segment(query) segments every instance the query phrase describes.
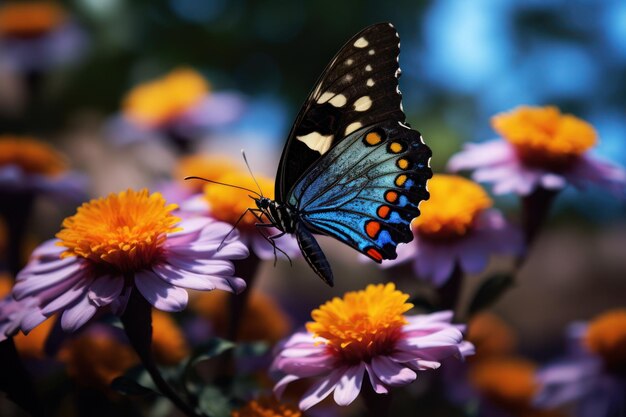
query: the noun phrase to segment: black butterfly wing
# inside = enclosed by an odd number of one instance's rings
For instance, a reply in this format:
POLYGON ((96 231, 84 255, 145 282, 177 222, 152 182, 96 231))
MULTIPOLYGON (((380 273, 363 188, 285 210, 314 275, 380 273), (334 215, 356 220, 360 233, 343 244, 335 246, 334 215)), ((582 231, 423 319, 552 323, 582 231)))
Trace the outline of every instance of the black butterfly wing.
POLYGON ((277 174, 275 197, 277 201, 285 201, 289 192, 303 174, 329 151, 351 133, 362 127, 372 125, 385 120, 406 121, 401 105, 401 94, 398 88, 398 78, 400 74, 398 61, 399 49, 399 37, 394 27, 389 23, 380 23, 366 28, 357 34, 341 48, 324 71, 303 106, 295 121, 282 154, 277 174))

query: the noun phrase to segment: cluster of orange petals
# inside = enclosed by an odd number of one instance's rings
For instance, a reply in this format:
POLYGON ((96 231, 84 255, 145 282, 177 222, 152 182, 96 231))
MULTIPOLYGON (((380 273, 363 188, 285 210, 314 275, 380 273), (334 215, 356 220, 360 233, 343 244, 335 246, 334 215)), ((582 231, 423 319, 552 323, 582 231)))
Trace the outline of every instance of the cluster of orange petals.
POLYGON ((59 4, 48 1, 13 1, 0 6, 0 35, 15 37, 32 37, 47 33, 56 28, 65 21, 66 17, 65 11, 59 4))
POLYGON ((597 135, 592 125, 572 115, 562 114, 558 108, 553 106, 537 107, 522 106, 509 112, 498 114, 491 119, 494 130, 515 147, 521 159, 528 165, 555 168, 565 167, 596 144, 597 140, 597 135))
POLYGON ((302 413, 295 406, 279 403, 275 398, 259 398, 261 399, 249 401, 244 407, 232 412, 231 416, 234 417, 301 417, 302 413))
POLYGON ((310 313, 314 321, 306 324, 306 329, 317 337, 325 338, 328 347, 332 353, 341 356, 343 360, 358 362, 370 359, 376 355, 388 353, 400 335, 401 329, 407 322, 404 313, 413 308, 413 304, 407 302, 409 295, 398 291, 393 283, 388 284, 368 285, 365 290, 346 293, 343 298, 335 297, 310 313))
POLYGON ((590 323, 585 336, 584 341, 589 350, 602 357, 607 367, 617 370, 626 370, 626 309, 615 309, 602 314, 590 323))
POLYGON ((0 167, 4 166, 13 165, 18 167, 24 172, 30 174, 38 174, 48 176, 56 176, 66 171, 67 166, 62 155, 49 145, 29 137, 0 136, 0 167))
POLYGON ((420 204, 421 215, 412 221, 412 227, 420 236, 433 239, 445 239, 463 236, 471 230, 478 215, 486 209, 491 207, 493 203, 483 188, 472 181, 456 175, 436 174, 428 183, 428 189, 430 193, 430 199, 420 204))
MULTIPOLYGON (((222 176, 229 172, 236 171, 236 166, 228 157, 222 156, 218 156, 207 154, 195 154, 180 158, 173 174, 174 179, 183 180, 187 177, 193 176, 215 181, 219 181, 222 176)), ((201 192, 207 183, 196 179, 184 181, 185 186, 196 192, 201 192)))
POLYGON ((131 120, 140 125, 150 127, 158 127, 166 124, 187 111, 202 100, 209 91, 209 85, 202 75, 189 68, 179 68, 160 78, 138 85, 128 93, 123 102, 123 113, 131 120))
POLYGON ((161 249, 167 234, 180 230, 175 225, 181 220, 170 213, 178 207, 174 204, 168 204, 160 193, 149 194, 148 190, 144 189, 140 191, 129 190, 91 201, 79 207, 76 214, 65 219, 62 224, 63 229, 55 236, 61 240, 57 245, 67 247, 62 257, 77 256, 85 258, 104 266, 112 267, 118 272, 128 272, 140 270, 158 261, 161 249))

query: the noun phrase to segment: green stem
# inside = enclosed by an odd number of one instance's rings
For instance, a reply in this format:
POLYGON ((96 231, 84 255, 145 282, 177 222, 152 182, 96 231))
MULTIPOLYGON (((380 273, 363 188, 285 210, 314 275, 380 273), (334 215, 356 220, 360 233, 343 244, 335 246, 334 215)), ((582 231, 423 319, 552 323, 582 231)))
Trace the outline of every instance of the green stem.
POLYGON ((137 353, 143 365, 152 378, 155 384, 162 394, 171 400, 176 407, 188 417, 200 417, 173 389, 165 380, 161 374, 154 360, 151 347, 152 343, 152 327, 151 306, 135 288, 132 292, 125 311, 121 318, 126 333, 132 346, 137 353))

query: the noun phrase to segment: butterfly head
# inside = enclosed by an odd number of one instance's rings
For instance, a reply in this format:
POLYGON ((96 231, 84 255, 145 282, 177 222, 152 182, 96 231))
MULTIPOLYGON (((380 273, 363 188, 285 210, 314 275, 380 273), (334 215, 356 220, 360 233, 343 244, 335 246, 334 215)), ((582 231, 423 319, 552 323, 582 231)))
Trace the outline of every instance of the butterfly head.
POLYGON ((264 211, 268 210, 271 204, 272 200, 266 197, 260 197, 258 198, 253 198, 257 206, 260 210, 264 211))

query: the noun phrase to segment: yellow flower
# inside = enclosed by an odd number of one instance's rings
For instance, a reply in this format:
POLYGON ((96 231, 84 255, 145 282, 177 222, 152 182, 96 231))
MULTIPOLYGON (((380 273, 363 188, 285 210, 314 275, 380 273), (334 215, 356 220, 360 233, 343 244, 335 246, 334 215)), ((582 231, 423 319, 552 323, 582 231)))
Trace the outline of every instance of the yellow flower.
POLYGON ((49 145, 29 137, 5 136, 0 136, 0 167, 14 165, 18 167, 27 174, 38 174, 52 177, 63 173, 67 167, 63 157, 49 145))
POLYGON ((515 357, 498 357, 474 363, 470 369, 469 377, 472 384, 480 393, 493 402, 509 410, 519 411, 531 408, 533 398, 539 387, 535 379, 536 366, 531 361, 515 357))
POLYGON ((517 338, 511 327, 496 315, 489 313, 481 313, 476 315, 469 321, 466 339, 476 346, 476 354, 468 358, 469 361, 476 361, 492 357, 509 355, 513 353, 517 344, 517 338))
MULTIPOLYGON (((244 190, 213 184, 206 184, 204 191, 204 196, 210 207, 212 216, 220 220, 233 224, 237 221, 247 208, 251 207, 254 203, 250 198, 251 193, 244 190)), ((220 178, 220 182, 231 184, 247 188, 256 191, 258 188, 249 173, 242 171, 233 171, 226 174, 220 178)), ((274 181, 266 177, 260 176, 257 180, 264 196, 273 199, 274 195, 274 181)), ((252 229, 258 221, 254 215, 248 212, 237 226, 241 229, 252 229)))
POLYGON ((181 115, 200 102, 209 91, 209 84, 199 73, 189 68, 178 68, 163 77, 138 85, 128 93, 123 102, 123 111, 126 116, 138 124, 150 127, 155 127, 164 125, 181 115))
POLYGON ((470 230, 479 214, 493 205, 492 201, 482 187, 470 180, 454 175, 437 174, 427 183, 431 198, 420 205, 421 215, 413 221, 412 226, 420 236, 435 239, 445 239, 463 236, 470 230))
POLYGON ((157 310, 153 310, 152 315, 152 324, 153 328, 152 347, 155 360, 162 365, 172 366, 177 364, 183 359, 189 355, 189 347, 180 328, 169 314, 157 310))
POLYGON ((105 333, 87 332, 66 342, 59 352, 58 357, 61 362, 65 363, 68 375, 82 385, 102 389, 107 389, 113 379, 124 374, 126 370, 138 363, 138 359, 131 347, 116 340, 112 335, 105 333))
MULTIPOLYGON (((191 176, 195 176, 211 180, 219 181, 222 176, 236 169, 235 165, 229 158, 222 156, 215 156, 207 154, 200 154, 183 157, 179 160, 174 172, 174 178, 178 180, 182 180, 186 177, 191 176)), ((199 180, 189 180, 184 182, 185 186, 196 192, 201 192, 206 184, 199 180)))
POLYGON ((563 168, 595 145, 597 141, 597 134, 593 127, 588 123, 572 115, 561 113, 558 108, 552 106, 542 107, 521 106, 509 112, 496 115, 492 119, 492 126, 501 136, 515 147, 519 156, 525 164, 547 168, 563 168))
POLYGON ((231 417, 301 417, 302 413, 295 406, 279 403, 275 398, 260 398, 262 399, 249 401, 245 406, 240 409, 236 410, 231 413, 231 417))
POLYGON ((359 362, 380 354, 384 354, 399 339, 402 328, 407 322, 404 313, 413 308, 413 304, 407 303, 409 296, 397 290, 392 282, 387 284, 368 285, 365 290, 346 293, 343 298, 336 297, 313 311, 311 315, 314 321, 306 324, 306 329, 316 337, 326 338, 328 347, 335 354, 350 362, 359 362))
MULTIPOLYGON (((269 296, 254 289, 248 296, 247 304, 242 314, 237 339, 244 342, 253 341, 266 341, 274 344, 285 337, 291 328, 290 320, 277 303, 269 296)), ((229 304, 229 295, 224 292, 205 292, 198 295, 192 305, 196 312, 210 321, 216 333, 226 338, 230 324, 229 304)))
POLYGON ((34 37, 49 32, 57 27, 65 21, 66 17, 65 11, 59 4, 46 1, 13 1, 0 6, 0 35, 18 37, 34 37))
POLYGON ((590 351, 600 356, 608 367, 615 370, 626 370, 626 309, 615 309, 602 314, 593 320, 589 325, 584 338, 584 342, 590 351))
POLYGON ((107 197, 93 200, 79 207, 76 214, 65 219, 62 224, 64 228, 56 236, 61 240, 58 245, 67 247, 63 257, 76 256, 85 258, 107 267, 112 267, 121 272, 136 271, 151 265, 159 259, 161 248, 166 238, 166 234, 181 230, 175 226, 181 220, 170 213, 178 207, 174 204, 167 205, 160 193, 149 194, 147 189, 139 191, 128 190, 117 194, 111 194, 107 197))

